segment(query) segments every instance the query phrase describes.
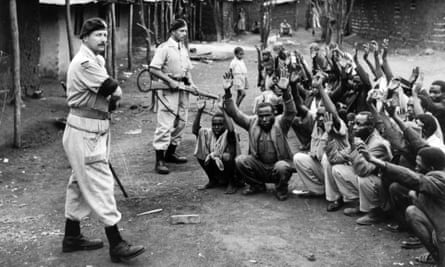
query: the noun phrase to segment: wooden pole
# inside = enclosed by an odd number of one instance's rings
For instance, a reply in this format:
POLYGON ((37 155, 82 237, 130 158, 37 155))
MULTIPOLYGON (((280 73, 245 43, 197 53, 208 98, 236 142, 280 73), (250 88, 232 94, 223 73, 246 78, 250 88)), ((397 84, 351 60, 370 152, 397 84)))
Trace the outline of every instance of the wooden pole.
POLYGON ((69 52, 69 57, 71 61, 74 56, 75 52, 73 43, 74 37, 72 28, 71 17, 70 0, 65 0, 66 12, 66 26, 68 42, 69 52))
POLYGON ((118 72, 117 63, 117 59, 116 36, 117 32, 116 31, 116 14, 115 3, 112 3, 111 6, 111 16, 112 26, 111 24, 112 32, 111 40, 112 52, 112 74, 113 78, 117 79, 118 72))
POLYGON ((20 57, 19 34, 17 11, 16 0, 10 0, 9 2, 11 31, 13 56, 12 60, 13 70, 12 70, 15 105, 14 114, 14 147, 20 148, 22 144, 21 135, 22 135, 21 114, 21 109, 22 101, 20 79, 20 57))
POLYGON ((158 3, 159 2, 155 1, 154 8, 154 16, 153 23, 154 37, 155 43, 157 46, 158 40, 158 35, 159 31, 158 26, 158 3))
POLYGON ((162 41, 165 41, 165 29, 164 31, 165 25, 165 14, 164 5, 164 1, 161 1, 161 10, 160 12, 161 16, 160 20, 161 18, 160 28, 162 41))
POLYGON ((131 2, 129 5, 129 10, 128 29, 128 43, 127 52, 128 64, 127 68, 130 72, 132 68, 132 47, 133 29, 133 16, 134 6, 131 2))

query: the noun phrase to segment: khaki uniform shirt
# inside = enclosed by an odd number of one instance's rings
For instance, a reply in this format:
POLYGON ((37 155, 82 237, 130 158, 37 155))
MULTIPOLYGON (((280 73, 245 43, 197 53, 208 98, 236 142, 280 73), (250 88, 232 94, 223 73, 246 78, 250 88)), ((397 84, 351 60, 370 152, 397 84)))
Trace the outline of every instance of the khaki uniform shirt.
POLYGON ((69 107, 79 108, 96 109, 101 111, 108 112, 108 102, 106 98, 97 94, 98 91, 103 82, 110 77, 106 71, 104 58, 100 55, 96 55, 86 46, 82 44, 78 52, 73 59, 69 66, 67 74, 67 102, 69 107))
POLYGON ((192 66, 187 49, 182 42, 176 42, 171 36, 167 41, 161 44, 157 49, 153 58, 151 62, 150 67, 157 69, 159 69, 163 72, 174 77, 187 77, 188 72, 192 69, 192 66))

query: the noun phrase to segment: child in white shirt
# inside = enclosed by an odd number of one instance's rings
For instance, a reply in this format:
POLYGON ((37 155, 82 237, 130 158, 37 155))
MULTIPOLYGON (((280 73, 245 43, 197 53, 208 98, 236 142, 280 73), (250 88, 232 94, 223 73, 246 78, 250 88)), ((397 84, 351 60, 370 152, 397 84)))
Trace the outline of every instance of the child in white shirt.
POLYGON ((234 51, 235 56, 231 62, 229 68, 233 75, 233 88, 237 90, 237 95, 236 104, 238 107, 246 95, 245 90, 249 89, 248 88, 247 68, 243 60, 244 54, 244 50, 240 47, 236 47, 234 51))

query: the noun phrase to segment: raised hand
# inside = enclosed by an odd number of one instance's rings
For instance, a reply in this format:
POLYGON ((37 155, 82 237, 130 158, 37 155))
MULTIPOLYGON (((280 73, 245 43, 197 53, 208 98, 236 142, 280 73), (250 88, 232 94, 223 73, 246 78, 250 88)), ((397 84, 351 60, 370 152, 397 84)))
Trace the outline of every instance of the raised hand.
POLYGON ((289 77, 290 75, 287 69, 284 69, 280 70, 280 79, 277 84, 278 88, 280 88, 282 90, 287 90, 289 85, 289 77))
POLYGON ((372 40, 370 44, 370 51, 376 53, 378 53, 378 45, 377 41, 373 40, 372 40))
POLYGON ((199 97, 198 96, 197 102, 197 106, 199 111, 203 111, 204 110, 206 106, 206 102, 203 98, 199 97))
POLYGON ((413 69, 411 75, 409 79, 409 82, 412 84, 416 81, 419 75, 419 67, 417 66, 414 68, 413 69))
POLYGON ((312 86, 316 88, 321 88, 324 82, 327 77, 327 74, 321 71, 319 71, 313 78, 312 82, 312 86))
POLYGON ((371 162, 373 157, 367 149, 365 145, 360 144, 360 145, 357 146, 357 151, 369 162, 371 162))
POLYGON ((365 43, 366 44, 363 44, 364 53, 363 57, 366 58, 367 58, 368 55, 370 51, 370 47, 369 44, 365 43))
POLYGON ((325 132, 330 133, 333 128, 333 115, 331 113, 327 112, 324 115, 324 122, 323 120, 325 132))
POLYGON ((233 85, 233 75, 231 71, 228 71, 224 73, 223 78, 223 86, 224 90, 230 90, 230 89, 233 85))
POLYGON ((358 42, 355 42, 353 46, 354 50, 354 55, 353 55, 355 59, 358 55, 358 42))
POLYGON ((382 56, 384 60, 387 56, 387 54, 389 43, 389 39, 385 38, 384 40, 383 38, 383 41, 381 45, 382 56))
POLYGON ((418 79, 416 81, 413 86, 412 91, 413 95, 418 95, 420 92, 423 86, 424 78, 424 73, 422 72, 420 72, 418 79))

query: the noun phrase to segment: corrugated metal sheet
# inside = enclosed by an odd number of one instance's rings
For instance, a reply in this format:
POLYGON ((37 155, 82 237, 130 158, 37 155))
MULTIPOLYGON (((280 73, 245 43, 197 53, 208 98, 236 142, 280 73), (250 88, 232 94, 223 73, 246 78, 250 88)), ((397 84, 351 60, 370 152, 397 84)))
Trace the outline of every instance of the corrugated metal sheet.
MULTIPOLYGON (((81 4, 95 3, 100 2, 107 2, 107 0, 70 0, 70 4, 72 5, 81 4)), ((65 5, 65 0, 39 0, 40 4, 57 5, 65 5)), ((163 2, 161 1, 168 2, 172 2, 172 0, 142 0, 145 2, 163 2)), ((111 2, 136 2, 133 0, 114 0, 111 2)))
MULTIPOLYGON (((40 4, 57 5, 65 5, 65 0, 39 0, 40 4)), ((82 4, 95 3, 99 1, 95 0, 70 0, 70 4, 73 5, 78 4, 82 4)))

